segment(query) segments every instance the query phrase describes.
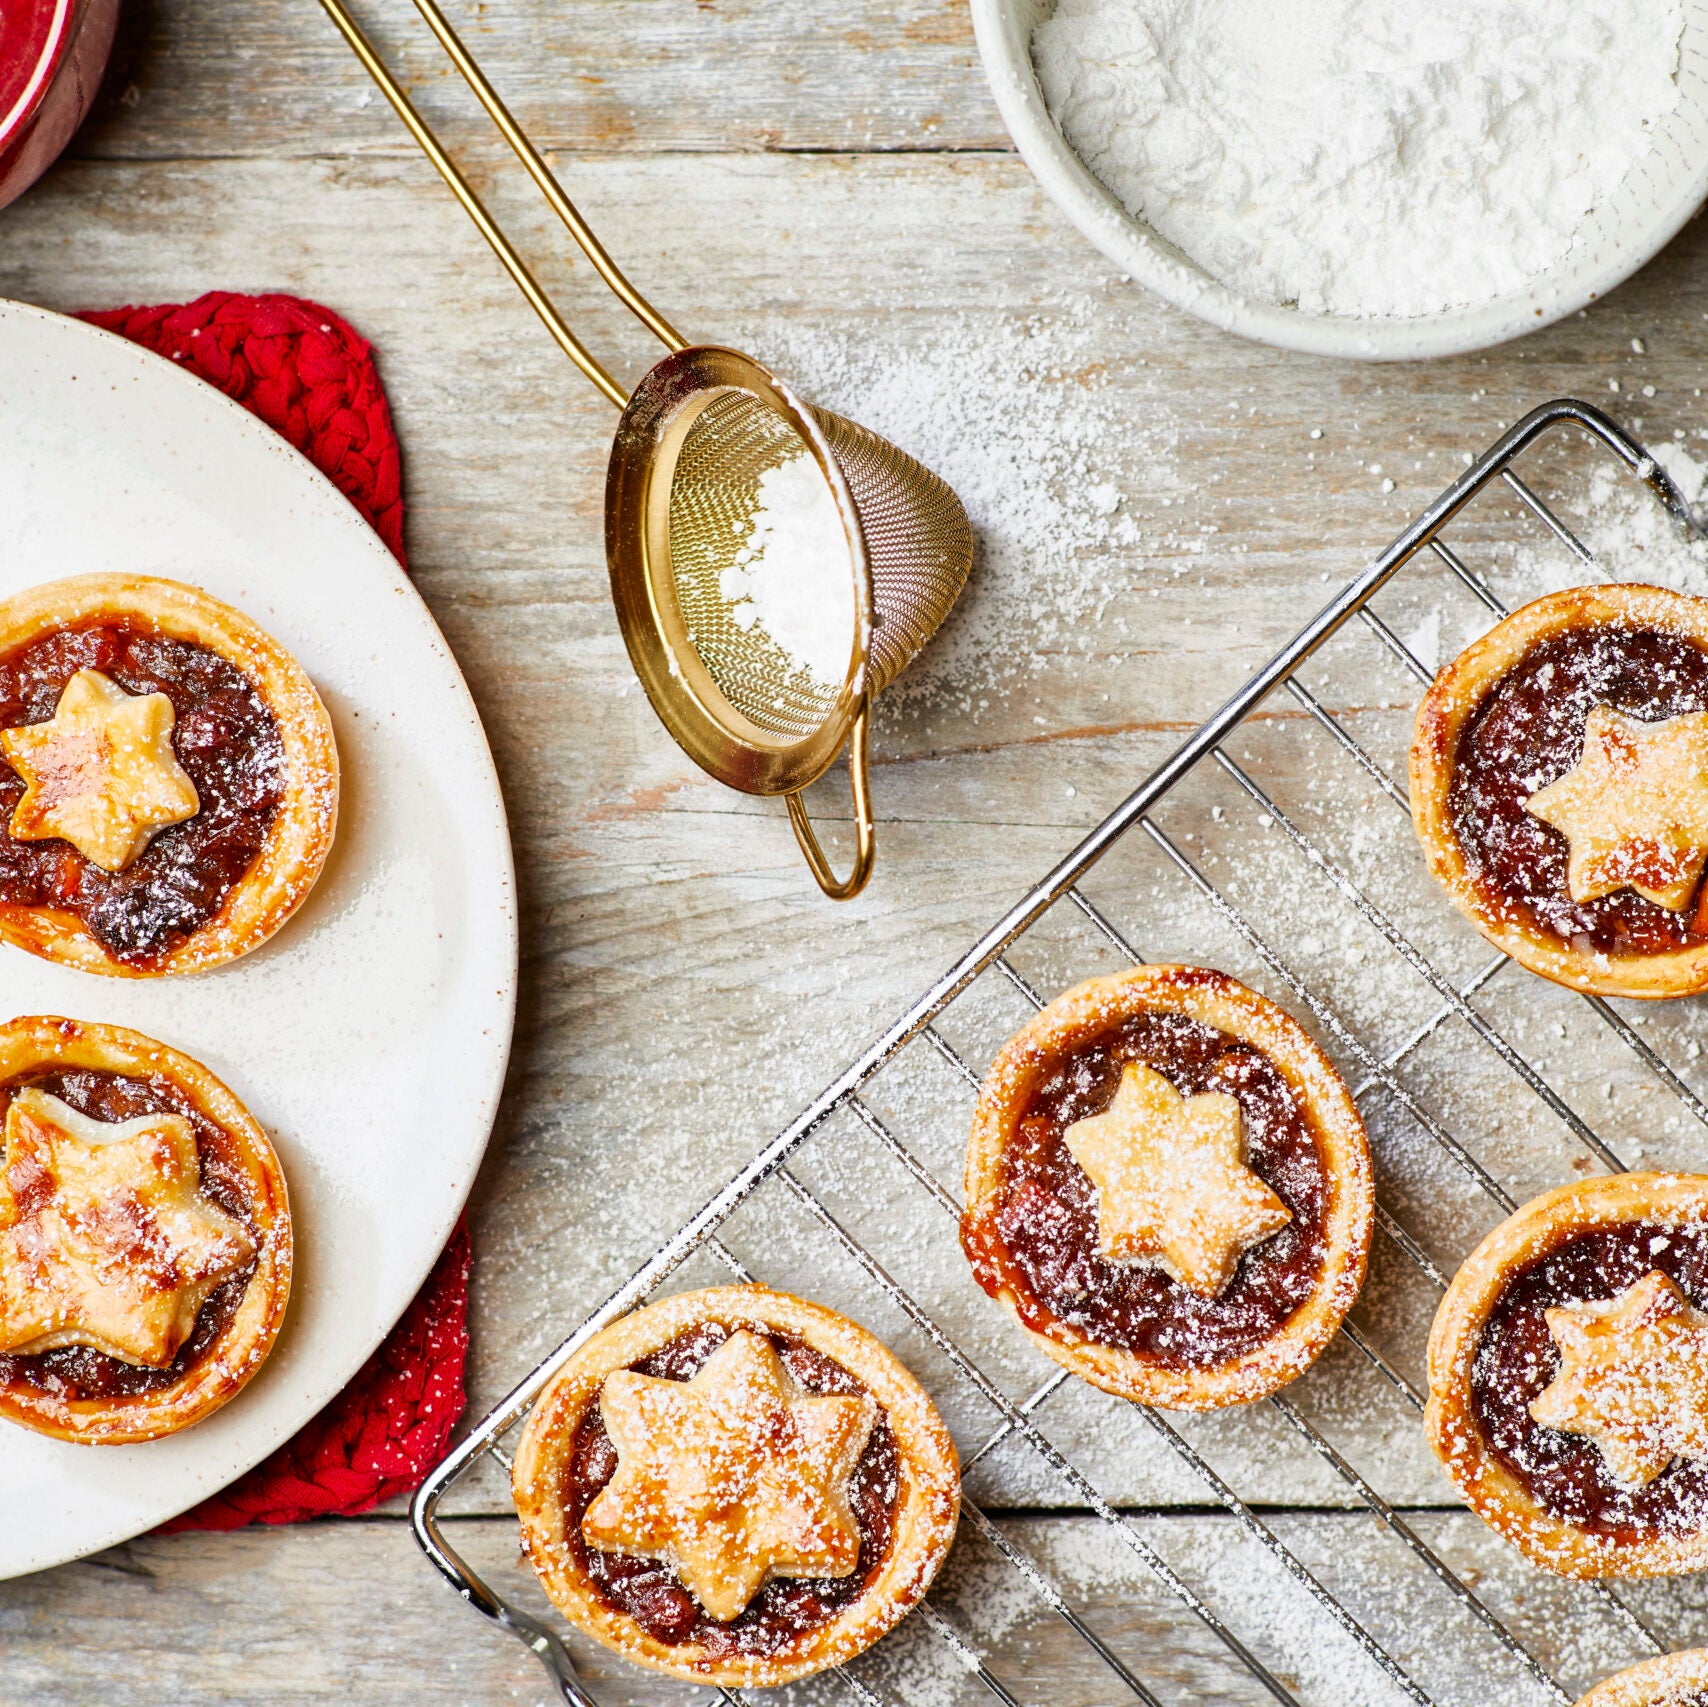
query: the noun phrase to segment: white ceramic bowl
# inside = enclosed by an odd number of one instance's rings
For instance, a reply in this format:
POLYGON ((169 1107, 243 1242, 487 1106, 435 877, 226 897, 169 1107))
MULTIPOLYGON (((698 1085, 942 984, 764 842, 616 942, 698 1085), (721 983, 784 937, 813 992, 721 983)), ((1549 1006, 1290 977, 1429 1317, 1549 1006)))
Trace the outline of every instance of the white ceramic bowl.
POLYGON ((1047 109, 1029 51, 1033 29, 1054 10, 1054 0, 970 0, 980 52, 997 105, 1023 157, 1051 198, 1113 263, 1171 303, 1223 329, 1276 346, 1307 353, 1373 360, 1433 357, 1486 348, 1563 318, 1613 289, 1653 257, 1701 207, 1708 194, 1708 0, 1685 0, 1678 103, 1648 153, 1634 164, 1611 199, 1593 211, 1580 237, 1561 261, 1519 293, 1417 317, 1370 319, 1309 313, 1244 296, 1226 287, 1121 205, 1066 142, 1047 109))

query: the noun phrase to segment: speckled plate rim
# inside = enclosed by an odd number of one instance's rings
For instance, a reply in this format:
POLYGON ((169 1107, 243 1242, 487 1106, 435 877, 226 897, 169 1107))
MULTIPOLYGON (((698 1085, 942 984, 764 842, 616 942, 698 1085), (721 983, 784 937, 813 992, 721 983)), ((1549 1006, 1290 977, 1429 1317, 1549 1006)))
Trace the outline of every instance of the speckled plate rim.
POLYGON ((1609 204, 1591 214, 1585 242, 1574 246, 1563 264, 1539 276, 1528 289, 1490 302, 1413 318, 1377 320, 1311 314, 1245 297, 1224 286, 1123 207, 1062 136, 1044 102, 1029 49, 1032 30, 1052 8, 1052 0, 969 0, 982 63, 998 109, 1020 153, 1045 191, 1089 241, 1125 273, 1170 303, 1227 332, 1298 353, 1377 361, 1441 357, 1486 349, 1565 318, 1616 288, 1654 257, 1708 201, 1708 0, 1686 0, 1679 115, 1660 132, 1655 149, 1636 163, 1609 204))
POLYGON ((126 340, 45 310, 0 299, 0 492, 29 497, 0 520, 0 589, 116 566, 178 576, 236 604, 299 656, 331 708, 346 769, 345 817, 321 886, 271 943, 230 967, 177 980, 97 979, 0 947, 0 1017, 47 1011, 131 1026, 196 1056, 228 1083, 268 1130, 284 1162, 300 1247, 296 1286, 278 1347, 250 1387, 210 1419, 171 1438, 136 1446, 78 1447, 0 1424, 0 1579, 62 1563, 144 1532, 212 1494, 284 1443, 352 1378, 408 1306, 455 1225, 485 1151, 509 1059, 518 955, 513 863, 500 786, 475 706, 448 647, 407 575, 344 496, 306 458, 219 390, 126 340))

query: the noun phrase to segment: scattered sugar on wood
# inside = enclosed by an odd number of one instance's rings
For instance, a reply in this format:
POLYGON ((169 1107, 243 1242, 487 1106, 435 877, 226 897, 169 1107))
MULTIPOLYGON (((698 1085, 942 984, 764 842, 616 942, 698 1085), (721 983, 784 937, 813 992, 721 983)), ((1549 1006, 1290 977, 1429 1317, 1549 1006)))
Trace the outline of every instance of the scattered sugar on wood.
POLYGON ((883 696, 892 709, 928 700, 972 714, 1026 686, 1038 673, 1110 645, 1098 624, 1113 600, 1138 582, 1171 572, 1160 564, 1202 554, 1206 538, 1182 506, 1180 525, 1159 525, 1148 517, 1175 507, 1183 487, 1174 456, 1180 432, 1163 396, 1114 386, 1091 315, 1064 312, 1020 321, 958 316, 935 329, 929 342, 904 345, 800 328, 767 329, 767 354, 802 394, 861 423, 916 457, 953 487, 968 511, 975 535, 975 559, 966 591, 930 646, 883 696))
MULTIPOLYGON (((1598 569, 1591 575, 1577 558, 1549 540, 1524 544, 1511 555, 1511 602, 1520 602, 1595 578, 1647 582, 1695 595, 1708 595, 1708 538, 1689 536, 1645 487, 1605 457, 1595 465, 1588 480, 1583 512, 1576 520, 1578 535, 1595 557, 1598 569)), ((1708 490, 1708 466, 1691 453, 1687 444, 1673 441, 1654 446, 1654 458, 1674 480, 1687 504, 1699 518, 1708 490)))

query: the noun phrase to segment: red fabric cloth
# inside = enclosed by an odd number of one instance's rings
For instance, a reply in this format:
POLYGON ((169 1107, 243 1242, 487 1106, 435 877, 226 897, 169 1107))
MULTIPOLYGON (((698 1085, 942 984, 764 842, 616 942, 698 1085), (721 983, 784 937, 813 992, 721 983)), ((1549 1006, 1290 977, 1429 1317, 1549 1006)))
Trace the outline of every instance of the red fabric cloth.
POLYGON ((189 1529, 231 1530, 254 1522, 287 1523, 314 1517, 358 1514, 395 1495, 414 1491, 444 1452, 465 1402, 464 1373, 467 1349, 467 1291, 470 1251, 467 1229, 460 1224, 423 1288, 390 1335, 351 1383, 288 1443, 227 1488, 161 1527, 164 1534, 189 1529))
MULTIPOLYGON (((241 403, 313 461, 353 503, 404 567, 399 447, 371 348, 342 317, 312 302, 288 296, 211 292, 191 303, 86 313, 83 318, 178 362, 241 403)), ((253 1522, 281 1523, 364 1512, 383 1500, 414 1489, 443 1454, 465 1402, 469 1239, 460 1224, 418 1296, 381 1347, 343 1392, 287 1444, 231 1486, 162 1527, 166 1533, 189 1529, 232 1529, 253 1522)))
POLYGON ((84 320, 122 335, 186 367, 244 405, 315 463, 348 497, 404 566, 399 448, 370 345, 339 316, 315 303, 289 296, 210 292, 190 304, 124 308, 83 314, 84 320))

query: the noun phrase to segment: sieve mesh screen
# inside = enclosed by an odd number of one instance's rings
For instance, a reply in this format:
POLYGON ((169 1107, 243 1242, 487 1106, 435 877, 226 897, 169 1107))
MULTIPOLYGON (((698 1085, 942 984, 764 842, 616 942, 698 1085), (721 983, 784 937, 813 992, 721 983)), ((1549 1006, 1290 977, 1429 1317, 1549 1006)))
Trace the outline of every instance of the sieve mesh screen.
MULTIPOLYGON (((689 431, 674 470, 669 507, 671 569, 678 602, 692 642, 717 686, 734 707, 762 729, 785 738, 801 738, 819 727, 833 711, 838 691, 814 680, 761 626, 741 627, 720 584, 759 509, 759 477, 807 448, 788 420, 746 391, 724 390, 702 409, 689 431)), ((859 512, 873 579, 875 625, 870 652, 869 687, 875 693, 895 677, 935 630, 964 585, 973 552, 969 522, 952 489, 903 451, 839 415, 814 409, 859 512)))

